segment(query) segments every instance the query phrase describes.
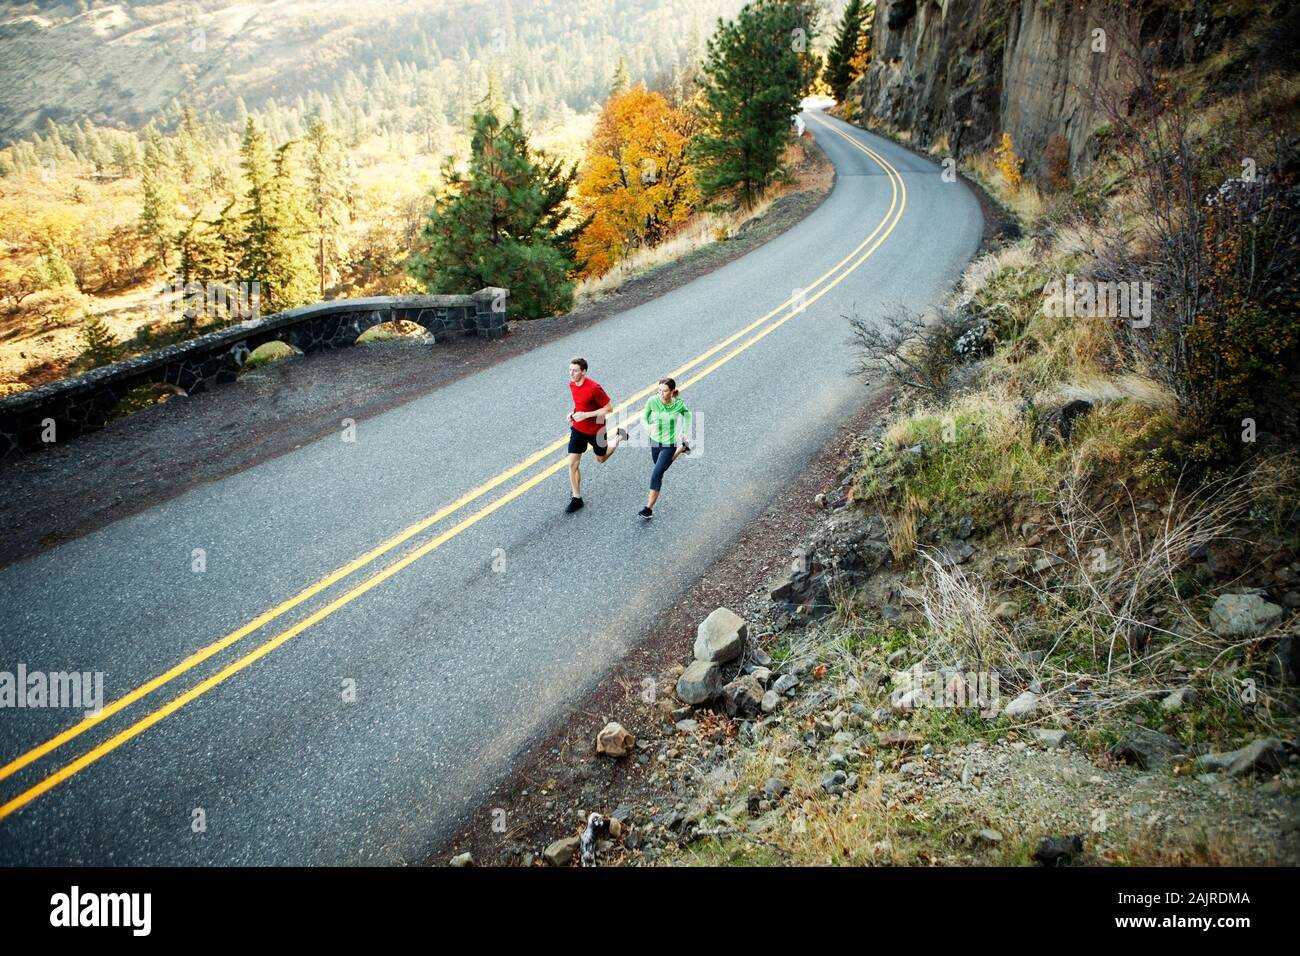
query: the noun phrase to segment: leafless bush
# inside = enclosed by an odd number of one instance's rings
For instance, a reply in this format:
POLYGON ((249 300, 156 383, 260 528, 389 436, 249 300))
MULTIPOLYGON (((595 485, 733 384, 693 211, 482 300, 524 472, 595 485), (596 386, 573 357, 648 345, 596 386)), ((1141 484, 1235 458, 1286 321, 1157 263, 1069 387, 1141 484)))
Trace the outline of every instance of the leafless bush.
POLYGON ((851 341, 858 354, 857 373, 869 381, 882 372, 892 384, 932 394, 941 390, 954 359, 953 347, 956 336, 954 325, 946 315, 929 316, 914 312, 901 305, 890 310, 885 318, 878 322, 862 318, 854 308, 852 315, 846 315, 852 331, 851 341))

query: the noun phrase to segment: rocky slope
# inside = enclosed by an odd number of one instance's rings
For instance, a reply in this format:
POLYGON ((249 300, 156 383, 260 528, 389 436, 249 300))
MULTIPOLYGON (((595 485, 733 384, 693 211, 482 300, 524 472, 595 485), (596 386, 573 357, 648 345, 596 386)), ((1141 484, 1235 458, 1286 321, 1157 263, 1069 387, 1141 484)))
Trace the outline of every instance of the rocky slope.
MULTIPOLYGON (((1107 124, 1100 100, 1117 91, 1126 56, 1136 47, 1160 65, 1170 67, 1199 63, 1224 48, 1225 42, 1262 12, 1276 17, 1273 38, 1261 50, 1275 66, 1286 36, 1296 30, 1297 10, 1270 3, 1196 3, 1185 9, 1167 3, 1049 2, 1035 0, 881 0, 871 34, 872 63, 848 94, 860 111, 910 133, 914 144, 925 148, 945 140, 957 158, 992 148, 1007 131, 1031 178, 1048 174, 1048 146, 1058 135, 1066 146, 1070 172, 1087 170, 1097 152, 1096 134, 1107 124)), ((1239 72, 1257 69, 1258 61, 1242 61, 1239 72)))

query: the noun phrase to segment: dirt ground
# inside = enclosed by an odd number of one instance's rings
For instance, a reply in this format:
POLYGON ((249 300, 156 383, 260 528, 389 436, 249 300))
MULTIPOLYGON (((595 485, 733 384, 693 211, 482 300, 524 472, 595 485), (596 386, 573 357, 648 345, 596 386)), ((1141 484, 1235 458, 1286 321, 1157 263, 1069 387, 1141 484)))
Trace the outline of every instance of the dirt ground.
POLYGON ((0 567, 158 504, 195 486, 233 474, 294 449, 334 430, 342 417, 364 420, 519 354, 651 300, 739 258, 795 225, 821 204, 833 185, 833 169, 820 150, 813 149, 794 189, 783 196, 739 238, 713 243, 625 283, 620 290, 562 316, 512 323, 510 333, 498 341, 455 340, 435 345, 388 342, 298 357, 246 373, 239 381, 192 397, 179 396, 116 421, 100 431, 40 452, 0 461, 0 567))

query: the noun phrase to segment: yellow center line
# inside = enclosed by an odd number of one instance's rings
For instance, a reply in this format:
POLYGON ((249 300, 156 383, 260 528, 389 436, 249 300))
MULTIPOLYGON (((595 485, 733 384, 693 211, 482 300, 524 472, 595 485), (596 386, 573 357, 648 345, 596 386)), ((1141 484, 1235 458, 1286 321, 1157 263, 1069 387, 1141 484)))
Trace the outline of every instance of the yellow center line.
MULTIPOLYGON (((565 455, 531 478, 292 627, 284 631, 49 776, 0 807, 0 820, 9 815, 267 654, 311 626, 454 537, 564 467, 568 461, 565 455)), ((99 714, 80 723, 0 768, 0 780, 9 776, 202 662, 320 591, 397 546, 419 532, 503 483, 564 444, 561 438, 465 496, 290 599, 105 707, 99 714)), ((890 178, 892 191, 890 209, 875 230, 847 256, 812 284, 818 285, 878 235, 874 244, 840 275, 771 326, 692 377, 683 386, 696 383, 800 313, 844 279, 876 251, 900 221, 906 204, 906 187, 897 171, 882 156, 826 123, 822 123, 880 164, 890 178)), ((780 307, 680 368, 674 377, 702 362, 779 311, 780 307)), ((627 408, 656 388, 652 385, 618 407, 627 408)))

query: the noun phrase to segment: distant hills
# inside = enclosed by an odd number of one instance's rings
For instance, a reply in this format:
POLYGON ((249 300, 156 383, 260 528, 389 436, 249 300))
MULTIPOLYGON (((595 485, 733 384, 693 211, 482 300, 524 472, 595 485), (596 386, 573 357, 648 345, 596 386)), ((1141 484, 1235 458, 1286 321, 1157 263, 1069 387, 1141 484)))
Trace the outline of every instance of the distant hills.
POLYGON ((149 0, 91 4, 83 2, 5 4, 0 10, 0 147, 43 128, 48 118, 64 123, 87 118, 102 126, 136 128, 186 98, 197 110, 234 118, 242 105, 255 109, 273 99, 288 103, 314 91, 329 94, 350 74, 364 76, 381 64, 429 70, 430 91, 442 104, 449 121, 460 119, 466 104, 482 96, 490 63, 497 67, 507 99, 581 111, 602 100, 620 55, 634 77, 653 78, 698 54, 717 17, 734 15, 742 0, 413 0, 267 0, 260 2, 149 0))

